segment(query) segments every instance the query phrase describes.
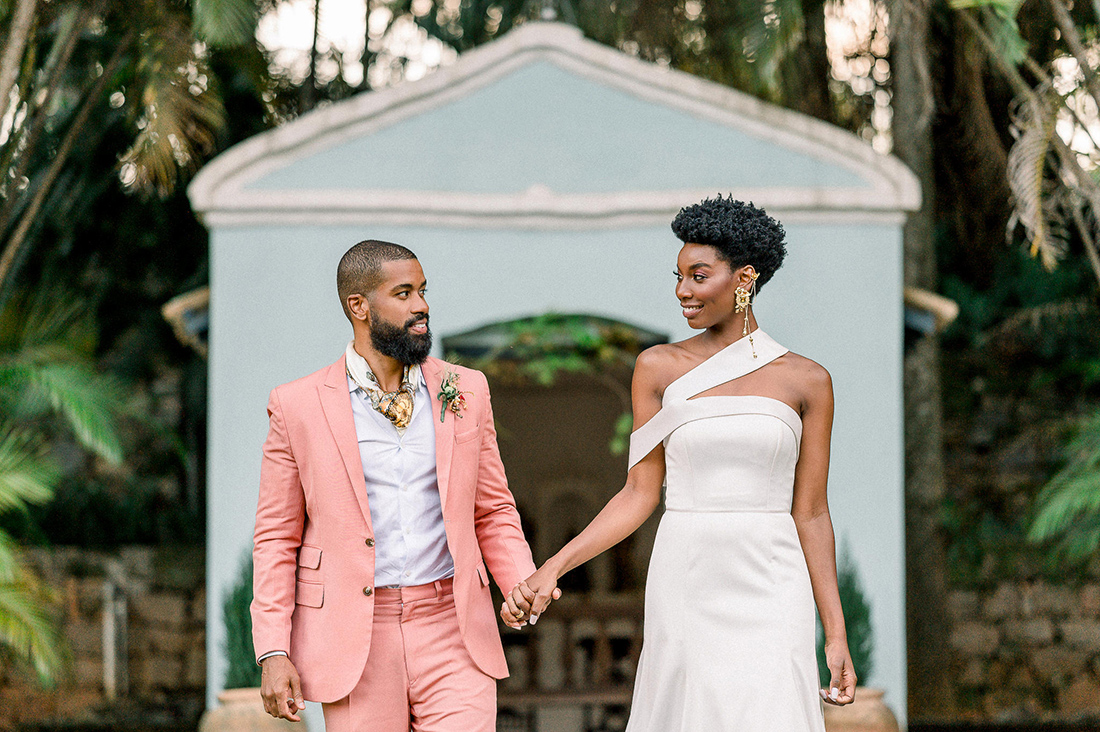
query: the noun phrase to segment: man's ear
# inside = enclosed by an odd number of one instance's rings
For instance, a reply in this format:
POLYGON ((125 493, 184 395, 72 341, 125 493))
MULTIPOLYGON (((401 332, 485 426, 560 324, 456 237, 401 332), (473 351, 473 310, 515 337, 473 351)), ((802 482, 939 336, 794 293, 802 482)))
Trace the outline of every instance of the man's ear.
POLYGON ((361 294, 355 293, 348 296, 347 301, 348 309, 354 319, 369 324, 370 320, 370 311, 369 302, 367 298, 361 294))

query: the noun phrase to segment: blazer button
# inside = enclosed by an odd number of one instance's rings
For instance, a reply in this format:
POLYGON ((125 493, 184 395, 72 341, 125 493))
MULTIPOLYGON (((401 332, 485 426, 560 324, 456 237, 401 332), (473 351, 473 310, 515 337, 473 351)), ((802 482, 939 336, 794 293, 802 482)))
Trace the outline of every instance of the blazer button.
POLYGON ((367 547, 374 547, 375 545, 375 540, 372 538, 368 538, 364 540, 367 547))
POLYGON ((370 597, 373 593, 373 588, 369 586, 368 586, 363 589, 364 596, 365 595, 370 597))

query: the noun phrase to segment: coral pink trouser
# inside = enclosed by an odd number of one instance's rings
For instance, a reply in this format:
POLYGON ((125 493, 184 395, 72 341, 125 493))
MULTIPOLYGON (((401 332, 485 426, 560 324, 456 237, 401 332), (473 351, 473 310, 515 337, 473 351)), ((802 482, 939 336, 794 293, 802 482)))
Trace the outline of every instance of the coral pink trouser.
POLYGON ((327 732, 494 732, 496 722, 496 681, 478 668, 468 654, 460 634, 450 579, 429 584, 400 588, 377 588, 370 650, 363 675, 351 694, 339 701, 322 705, 327 732))

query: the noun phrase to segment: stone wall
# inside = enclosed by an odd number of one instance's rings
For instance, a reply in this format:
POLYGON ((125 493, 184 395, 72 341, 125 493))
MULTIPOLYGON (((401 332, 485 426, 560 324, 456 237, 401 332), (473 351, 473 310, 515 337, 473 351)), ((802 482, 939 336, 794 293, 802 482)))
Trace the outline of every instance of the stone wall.
POLYGON ((945 369, 945 458, 948 496, 944 524, 952 586, 949 593, 951 667, 962 718, 973 721, 1031 723, 1100 720, 1100 556, 1084 567, 1051 563, 1048 548, 1028 544, 1026 537, 1038 492, 1060 466, 1067 441, 1080 421, 1098 406, 1078 390, 1068 389, 1021 355, 1002 351, 948 360, 945 369))
POLYGON ((28 563, 57 595, 54 610, 71 651, 71 674, 52 690, 42 690, 28 680, 26 672, 0 667, 0 706, 5 709, 0 729, 13 728, 18 724, 56 718, 71 720, 95 716, 111 703, 104 692, 104 582, 113 576, 126 597, 128 620, 126 628, 128 692, 120 696, 116 704, 150 703, 163 705, 169 702, 187 716, 198 716, 203 705, 206 676, 205 630, 205 562, 202 548, 129 547, 109 552, 94 552, 75 547, 60 547, 52 549, 32 549, 27 552, 28 563))
POLYGON ((957 685, 969 718, 1002 721, 1100 719, 1100 581, 1077 586, 1055 585, 1041 581, 1001 582, 992 591, 956 590, 950 593, 949 608, 953 626, 950 642, 956 661, 957 685))

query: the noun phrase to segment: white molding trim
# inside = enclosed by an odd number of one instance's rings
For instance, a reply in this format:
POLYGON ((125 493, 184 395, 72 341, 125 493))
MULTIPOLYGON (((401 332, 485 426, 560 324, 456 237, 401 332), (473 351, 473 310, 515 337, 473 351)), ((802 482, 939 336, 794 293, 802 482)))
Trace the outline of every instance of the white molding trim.
POLYGON ((230 226, 261 222, 332 223, 333 217, 354 222, 402 221, 412 224, 540 228, 620 225, 627 219, 673 216, 679 208, 717 191, 627 192, 608 194, 556 194, 540 185, 520 194, 480 194, 447 192, 356 190, 263 190, 247 186, 273 171, 318 152, 377 131, 470 94, 528 64, 544 60, 580 76, 661 105, 668 106, 852 171, 870 182, 872 187, 755 189, 732 192, 735 197, 750 200, 772 211, 880 214, 915 210, 921 205, 918 179, 897 159, 877 153, 864 141, 837 127, 700 78, 643 61, 583 37, 579 29, 558 23, 530 22, 487 44, 461 55, 455 64, 438 70, 420 80, 364 94, 312 112, 284 126, 252 137, 207 163, 187 189, 193 207, 209 225, 230 226))

